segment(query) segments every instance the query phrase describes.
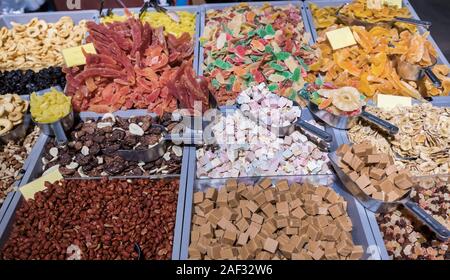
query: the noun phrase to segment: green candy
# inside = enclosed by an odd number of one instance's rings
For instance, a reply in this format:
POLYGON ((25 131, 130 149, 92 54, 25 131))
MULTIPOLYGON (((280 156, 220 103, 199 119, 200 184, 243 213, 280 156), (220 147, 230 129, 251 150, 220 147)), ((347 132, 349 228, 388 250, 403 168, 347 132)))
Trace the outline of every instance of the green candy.
POLYGON ((231 64, 220 59, 216 59, 214 63, 215 65, 216 66, 224 70, 227 70, 233 67, 232 66, 231 64))

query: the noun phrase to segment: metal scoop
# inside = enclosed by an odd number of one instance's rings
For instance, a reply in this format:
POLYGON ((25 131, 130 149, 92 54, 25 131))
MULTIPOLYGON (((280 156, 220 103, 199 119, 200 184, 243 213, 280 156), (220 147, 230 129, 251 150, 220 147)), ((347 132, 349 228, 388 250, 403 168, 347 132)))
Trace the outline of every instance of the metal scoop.
POLYGON ((170 17, 170 19, 177 23, 180 23, 180 19, 177 13, 175 12, 169 11, 165 8, 159 5, 157 1, 155 0, 149 0, 151 1, 146 1, 142 7, 139 12, 139 17, 140 19, 143 14, 143 13, 147 11, 150 6, 151 8, 151 6, 158 12, 164 13, 170 17))
POLYGON ((158 142, 147 149, 137 150, 134 149, 130 150, 119 150, 114 153, 118 155, 124 159, 124 160, 131 161, 152 162, 157 160, 165 154, 167 150, 168 142, 172 142, 172 136, 163 125, 152 124, 151 126, 160 127, 161 131, 161 138, 158 142))
POLYGON ((389 28, 393 26, 397 22, 402 22, 415 25, 419 25, 424 27, 428 30, 432 24, 430 21, 424 21, 411 18, 396 17, 392 20, 375 22, 373 23, 358 19, 347 16, 341 13, 341 10, 350 3, 346 3, 339 8, 336 13, 336 17, 344 24, 348 26, 363 26, 370 29, 376 26, 386 27, 389 28))
POLYGON ((397 72, 402 79, 410 81, 422 81, 425 75, 430 79, 434 86, 439 88, 442 87, 442 84, 438 77, 432 72, 432 68, 437 62, 436 58, 432 58, 432 65, 425 67, 407 62, 401 59, 397 56, 395 59, 396 67, 397 72))
POLYGON ((330 161, 335 171, 346 190, 356 198, 364 207, 373 212, 378 213, 386 213, 394 211, 399 205, 403 205, 407 210, 432 230, 436 234, 437 238, 444 241, 450 239, 450 231, 437 221, 417 204, 410 200, 410 194, 412 189, 406 193, 400 198, 393 202, 387 202, 375 199, 365 193, 352 181, 348 175, 346 175, 338 165, 339 158, 336 154, 336 151, 329 154, 330 161))
POLYGON ((330 126, 337 129, 343 129, 347 130, 354 126, 357 122, 359 118, 362 118, 370 123, 375 125, 388 133, 388 134, 393 135, 397 134, 399 131, 398 127, 386 121, 381 119, 376 116, 365 111, 365 106, 363 106, 359 115, 351 116, 338 116, 331 113, 325 110, 321 110, 315 103, 308 101, 308 107, 311 113, 330 126))
MULTIPOLYGON (((301 119, 302 109, 300 105, 297 102, 293 101, 293 106, 296 106, 300 108, 300 116, 298 116, 297 120, 286 126, 276 126, 267 124, 263 121, 261 121, 253 114, 249 112, 251 111, 244 112, 246 116, 255 122, 261 125, 266 126, 269 131, 273 132, 276 136, 281 137, 288 136, 298 128, 303 129, 315 135, 327 143, 331 143, 333 139, 332 135, 325 131, 301 119)), ((239 109, 241 108, 241 104, 236 104, 239 109)))

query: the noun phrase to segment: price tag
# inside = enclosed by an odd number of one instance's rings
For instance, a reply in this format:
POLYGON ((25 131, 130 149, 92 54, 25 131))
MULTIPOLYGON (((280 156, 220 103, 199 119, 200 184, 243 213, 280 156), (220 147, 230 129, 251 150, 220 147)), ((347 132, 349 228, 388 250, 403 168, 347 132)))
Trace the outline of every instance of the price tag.
POLYGON ((26 200, 31 199, 29 198, 34 198, 35 193, 39 192, 40 191, 45 190, 45 182, 48 182, 53 183, 59 180, 63 179, 63 177, 59 171, 59 168, 56 166, 57 167, 52 170, 48 170, 45 175, 21 187, 20 186, 20 190, 26 200))
POLYGON ((82 48, 86 53, 95 54, 96 54, 95 46, 91 43, 85 45, 74 47, 69 48, 62 50, 62 54, 64 58, 67 67, 70 67, 84 65, 86 64, 86 59, 83 53, 82 48))
POLYGON ((412 106, 412 99, 411 97, 399 96, 380 94, 378 94, 377 97, 377 106, 381 108, 390 110, 397 106, 412 106))
POLYGON ((327 32, 326 33, 327 38, 331 45, 333 49, 334 50, 335 50, 353 45, 357 44, 356 43, 355 39, 352 32, 349 27, 345 27, 327 32))
POLYGON ((390 6, 394 6, 398 8, 402 8, 402 0, 383 0, 383 4, 389 5, 390 6))

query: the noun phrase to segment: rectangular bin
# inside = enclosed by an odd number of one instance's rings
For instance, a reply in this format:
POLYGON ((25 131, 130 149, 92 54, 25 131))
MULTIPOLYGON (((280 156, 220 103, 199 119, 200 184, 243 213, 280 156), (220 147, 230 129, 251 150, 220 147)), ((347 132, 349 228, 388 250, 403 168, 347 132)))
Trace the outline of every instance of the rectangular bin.
MULTIPOLYGON (((281 176, 259 177, 245 177, 237 178, 238 182, 253 183, 257 182, 266 178, 270 179, 274 182, 286 179, 290 182, 304 182, 308 181, 312 183, 321 184, 328 184, 347 201, 347 212, 353 224, 352 237, 355 245, 362 245, 364 249, 364 254, 363 259, 381 259, 380 254, 376 245, 371 229, 369 225, 369 221, 362 206, 349 194, 342 190, 334 175, 314 175, 312 176, 281 176)), ((191 225, 193 213, 193 193, 197 191, 201 191, 208 187, 220 188, 224 186, 227 179, 195 179, 194 176, 189 176, 188 180, 185 207, 185 212, 180 259, 184 260, 188 259, 188 249, 190 242, 191 225)), ((190 174, 194 174, 195 170, 195 166, 189 165, 190 174)))
MULTIPOLYGON (((309 24, 312 36, 314 41, 316 41, 318 36, 314 23, 312 13, 308 5, 311 3, 318 5, 320 7, 331 6, 338 7, 346 3, 350 3, 352 1, 340 0, 336 0, 332 1, 328 0, 309 0, 304 2, 304 7, 305 11, 309 24)), ((430 34, 427 39, 431 42, 433 46, 436 50, 438 54, 437 59, 437 64, 445 64, 448 66, 450 66, 449 62, 447 60, 430 34)), ((412 18, 420 20, 417 14, 408 0, 403 0, 403 6, 408 8, 411 14, 412 18)), ((422 34, 426 32, 425 28, 419 26, 418 29, 419 33, 422 34)), ((426 20, 433 20, 431 19, 423 19, 426 20)))
MULTIPOLYGON (((377 245, 380 250, 382 259, 390 259, 387 252, 381 233, 379 226, 375 218, 375 214, 368 210, 364 209, 368 218, 374 237, 375 241, 377 245)), ((333 135, 336 142, 338 146, 347 143, 351 143, 348 137, 346 130, 333 129, 333 135)), ((431 103, 435 106, 442 107, 450 107, 450 97, 446 96, 444 97, 435 97, 431 103)), ((419 101, 414 101, 417 103, 419 101)))
MULTIPOLYGON (((149 179, 152 180, 168 180, 179 179, 179 192, 177 202, 176 218, 174 232, 172 254, 172 260, 178 260, 179 258, 181 242, 182 226, 184 211, 185 190, 186 182, 186 171, 187 165, 183 164, 184 169, 181 175, 173 176, 162 176, 159 178, 149 179)), ((16 191, 9 199, 9 206, 6 213, 4 219, 0 223, 0 250, 4 245, 8 238, 13 226, 16 212, 21 206, 24 201, 24 199, 20 191, 16 191)), ((74 179, 77 180, 97 180, 95 179, 85 178, 87 179, 74 179)), ((182 160, 187 162, 187 156, 182 160)))
POLYGON ((83 20, 94 20, 94 18, 98 13, 98 11, 92 10, 87 10, 83 11, 74 11, 52 12, 25 13, 21 14, 7 14, 3 15, 0 19, 0 27, 5 26, 9 29, 13 27, 12 22, 23 24, 27 23, 34 18, 36 18, 44 20, 48 23, 53 23, 58 21, 61 17, 66 16, 71 17, 75 24, 76 24, 83 20))

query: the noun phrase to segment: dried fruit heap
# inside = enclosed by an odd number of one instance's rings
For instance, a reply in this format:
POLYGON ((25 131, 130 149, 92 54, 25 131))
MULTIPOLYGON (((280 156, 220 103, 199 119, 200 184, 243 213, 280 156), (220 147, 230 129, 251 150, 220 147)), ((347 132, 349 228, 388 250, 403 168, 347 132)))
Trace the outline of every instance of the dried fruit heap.
POLYGON ((320 32, 317 41, 317 46, 320 50, 321 56, 319 62, 311 66, 311 70, 324 75, 325 81, 334 83, 337 87, 348 86, 353 86, 368 97, 372 97, 377 93, 410 96, 417 99, 421 99, 423 95, 447 95, 450 90, 449 68, 445 65, 437 65, 433 67, 433 71, 442 82, 443 89, 435 88, 427 77, 425 80, 424 87, 420 88, 419 82, 406 81, 399 76, 395 66, 395 57, 413 64, 423 66, 431 66, 433 59, 437 57, 436 51, 426 38, 428 34, 411 33, 407 31, 399 32, 394 28, 375 27, 369 30, 361 26, 352 26, 351 28, 357 44, 352 46, 336 50, 332 50, 331 46, 325 36, 325 32, 339 27, 333 26, 320 32))
POLYGON ((250 7, 246 4, 241 4, 230 8, 226 8, 220 11, 216 10, 207 11, 205 31, 201 39, 205 52, 203 69, 206 77, 210 78, 212 84, 215 89, 215 96, 221 106, 228 101, 232 102, 241 91, 251 86, 264 82, 268 85, 270 90, 287 97, 295 98, 295 92, 302 88, 310 65, 316 60, 315 52, 308 47, 309 36, 306 36, 299 8, 294 6, 274 7, 266 4, 261 7, 250 7))
POLYGON ((193 55, 193 45, 192 38, 186 33, 178 38, 170 34, 165 38, 162 28, 152 29, 147 23, 143 23, 130 16, 125 22, 117 22, 105 24, 88 23, 89 36, 86 41, 93 43, 98 54, 87 54, 87 63, 83 69, 78 68, 66 69, 67 75, 67 94, 73 96, 73 106, 76 111, 82 111, 109 112, 118 110, 136 108, 149 110, 159 114, 167 111, 171 112, 177 107, 176 100, 168 91, 168 82, 176 72, 183 61, 191 60, 193 55))

